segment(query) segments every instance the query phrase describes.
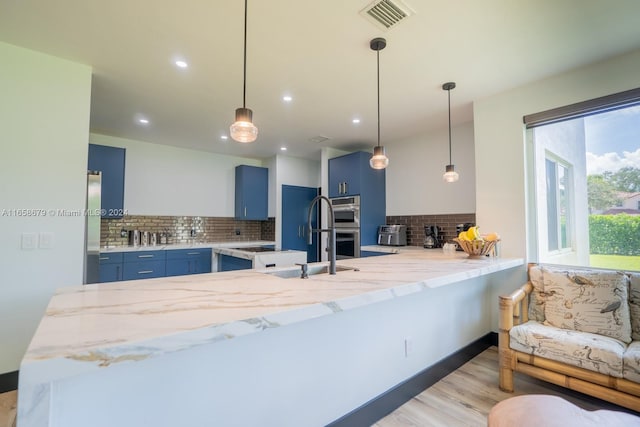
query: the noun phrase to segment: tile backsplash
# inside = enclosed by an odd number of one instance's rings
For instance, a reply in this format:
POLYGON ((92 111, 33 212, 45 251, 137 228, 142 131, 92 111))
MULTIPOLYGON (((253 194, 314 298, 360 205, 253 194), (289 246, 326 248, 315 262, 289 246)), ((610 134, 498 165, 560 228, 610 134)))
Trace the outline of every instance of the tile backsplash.
POLYGON ((101 219, 101 237, 100 241, 101 247, 128 246, 128 230, 168 233, 168 244, 199 242, 242 241, 262 240, 275 241, 275 222, 273 218, 263 221, 242 221, 227 217, 177 216, 162 216, 130 215, 117 219, 101 219), (191 230, 195 231, 195 236, 191 237, 191 230), (125 238, 121 236, 124 229, 125 238))
POLYGON ((475 223, 475 212, 468 214, 454 214, 422 215, 392 216, 387 216, 387 224, 398 224, 407 226, 407 245, 412 246, 423 246, 425 238, 424 225, 433 225, 441 228, 444 238, 443 242, 450 242, 453 238, 457 237, 456 229, 456 225, 462 223, 475 223))

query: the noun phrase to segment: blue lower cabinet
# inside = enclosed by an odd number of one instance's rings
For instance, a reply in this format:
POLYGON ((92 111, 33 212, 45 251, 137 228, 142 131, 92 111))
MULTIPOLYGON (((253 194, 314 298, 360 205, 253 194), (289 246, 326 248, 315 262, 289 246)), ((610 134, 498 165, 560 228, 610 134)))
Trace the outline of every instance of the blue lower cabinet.
POLYGON ((211 266, 212 250, 208 248, 206 249, 199 249, 195 250, 191 249, 179 250, 168 250, 166 256, 166 276, 188 275, 191 274, 210 273, 212 270, 211 266))
POLYGON ((116 264, 101 264, 99 268, 99 282, 102 283, 118 281, 122 280, 123 274, 123 263, 118 263, 116 264))
POLYGON ((101 253, 99 257, 99 282, 101 283, 118 281, 122 280, 123 274, 123 255, 120 251, 115 253, 101 253))
POLYGON ((155 261, 144 261, 124 263, 123 274, 123 280, 130 280, 151 278, 162 277, 166 276, 165 271, 165 260, 157 260, 155 261))
POLYGON ((158 250, 100 253, 100 266, 99 279, 101 283, 119 281, 193 274, 212 272, 212 251, 209 247, 195 250, 191 249, 177 250, 158 250))
POLYGON ((125 252, 123 255, 123 280, 131 280, 149 278, 164 277, 166 274, 166 251, 162 250, 154 251, 141 251, 125 252))
POLYGON ((221 254, 219 256, 219 266, 218 271, 232 271, 239 270, 252 269, 253 265, 252 260, 245 259, 221 254))

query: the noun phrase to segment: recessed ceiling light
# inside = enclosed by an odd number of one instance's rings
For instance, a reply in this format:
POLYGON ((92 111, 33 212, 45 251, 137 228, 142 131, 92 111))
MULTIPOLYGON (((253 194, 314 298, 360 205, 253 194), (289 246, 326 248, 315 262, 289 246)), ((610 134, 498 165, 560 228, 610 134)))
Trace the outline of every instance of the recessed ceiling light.
POLYGON ((219 138, 222 140, 227 140, 228 138, 228 136, 227 135, 223 135, 219 138))
POLYGON ((361 123, 360 122, 360 119, 356 118, 352 120, 352 123, 357 124, 361 123))
POLYGON ((279 149, 282 151, 287 151, 287 147, 283 146, 279 149))
POLYGON ((292 101, 292 97, 288 95, 286 95, 282 97, 283 101, 287 102, 291 102, 292 101))
POLYGON ((176 66, 183 69, 188 67, 188 63, 186 61, 182 60, 176 60, 175 63, 176 66))
POLYGON ((149 120, 145 118, 139 118, 138 121, 141 124, 145 124, 143 125, 149 124, 149 120))

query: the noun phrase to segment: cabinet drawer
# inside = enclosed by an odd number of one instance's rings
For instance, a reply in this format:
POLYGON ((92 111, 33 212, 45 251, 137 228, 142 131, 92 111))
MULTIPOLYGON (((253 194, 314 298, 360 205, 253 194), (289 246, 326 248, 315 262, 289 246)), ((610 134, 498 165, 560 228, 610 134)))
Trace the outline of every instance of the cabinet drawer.
POLYGON ((161 277, 165 276, 165 260, 152 260, 150 261, 144 261, 124 263, 123 266, 123 280, 129 280, 150 278, 161 277))
POLYGON ((203 249, 186 249, 166 250, 166 260, 181 259, 192 259, 206 256, 211 257, 212 251, 208 248, 203 249))
POLYGON ((166 257, 165 254, 166 251, 162 250, 158 250, 154 251, 144 251, 124 252, 124 262, 127 263, 132 262, 151 261, 160 260, 164 261, 166 257))
POLYGON ((111 264, 122 263, 123 261, 123 253, 121 252, 111 252, 109 253, 100 253, 99 257, 99 261, 101 265, 104 264, 111 264))

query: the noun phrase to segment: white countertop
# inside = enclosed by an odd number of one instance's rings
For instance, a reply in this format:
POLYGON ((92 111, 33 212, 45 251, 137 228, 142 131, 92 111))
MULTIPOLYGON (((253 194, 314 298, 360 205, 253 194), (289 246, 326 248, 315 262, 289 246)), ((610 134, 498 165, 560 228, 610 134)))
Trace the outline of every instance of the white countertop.
POLYGON ((258 240, 256 241, 236 241, 214 242, 199 242, 175 244, 136 246, 123 246, 101 247, 100 249, 100 253, 119 252, 144 251, 161 250, 195 249, 196 248, 235 248, 275 245, 275 241, 268 241, 258 240))
POLYGON ((213 340, 228 339, 238 336, 261 331, 265 324, 281 326, 389 299, 523 265, 524 260, 495 258, 471 259, 463 253, 445 254, 441 251, 411 247, 395 248, 400 253, 384 256, 338 261, 338 265, 358 267, 359 271, 341 271, 336 275, 316 275, 306 279, 285 279, 253 270, 171 277, 80 286, 60 289, 54 295, 23 359, 21 371, 34 362, 48 361, 66 365, 64 369, 49 369, 47 376, 69 375, 69 370, 103 367, 122 361, 146 358, 213 340))

